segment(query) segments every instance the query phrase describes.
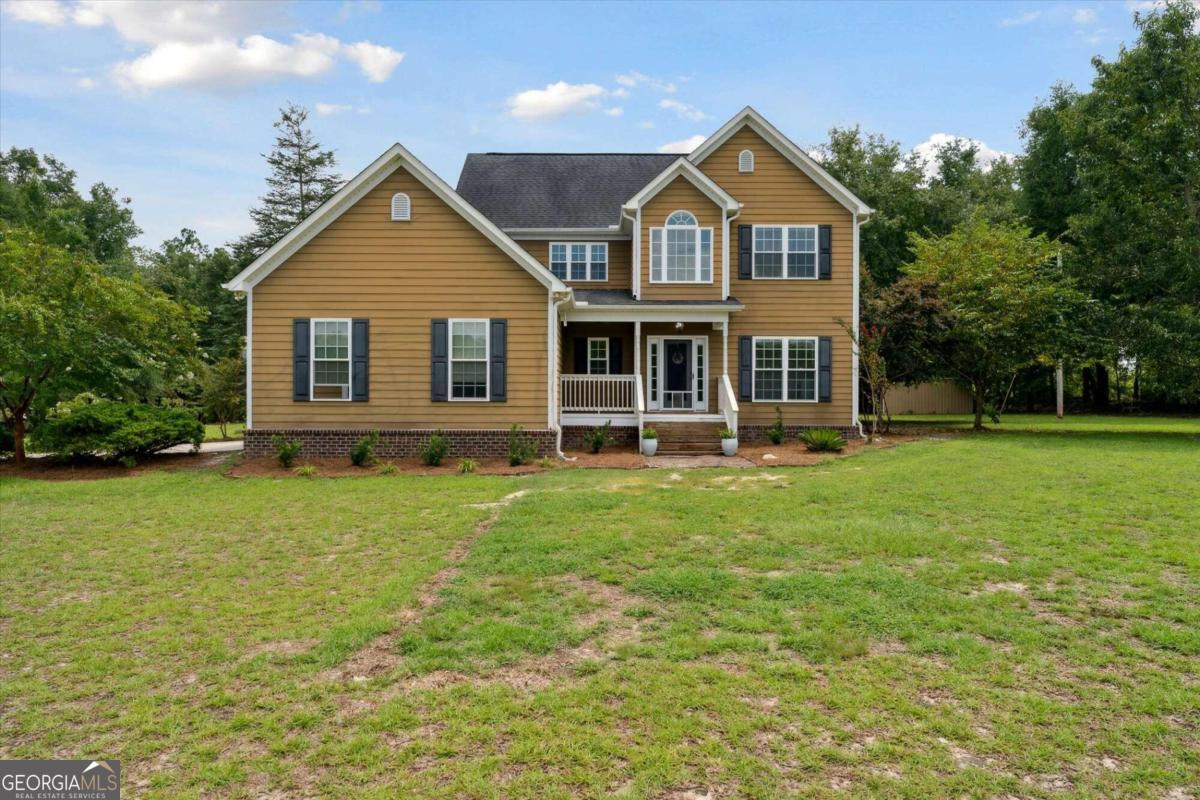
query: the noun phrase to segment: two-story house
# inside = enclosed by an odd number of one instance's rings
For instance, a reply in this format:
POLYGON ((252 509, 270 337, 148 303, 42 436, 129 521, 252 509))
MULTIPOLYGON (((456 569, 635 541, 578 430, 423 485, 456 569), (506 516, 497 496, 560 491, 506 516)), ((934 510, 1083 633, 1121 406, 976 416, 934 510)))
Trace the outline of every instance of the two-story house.
POLYGON ((454 190, 397 143, 226 285, 247 301, 247 453, 266 454, 275 433, 302 440, 309 455, 342 455, 365 430, 380 429, 384 455, 412 455, 433 429, 443 429, 455 455, 501 455, 514 422, 548 454, 577 445, 587 428, 611 420, 614 439, 635 442, 642 427, 711 426, 714 448, 719 427, 729 426, 745 441, 762 437, 780 408, 790 432, 819 425, 857 433, 857 358, 844 325, 858 326, 859 228, 871 210, 754 110, 747 107, 687 156, 655 154, 470 154, 454 190))

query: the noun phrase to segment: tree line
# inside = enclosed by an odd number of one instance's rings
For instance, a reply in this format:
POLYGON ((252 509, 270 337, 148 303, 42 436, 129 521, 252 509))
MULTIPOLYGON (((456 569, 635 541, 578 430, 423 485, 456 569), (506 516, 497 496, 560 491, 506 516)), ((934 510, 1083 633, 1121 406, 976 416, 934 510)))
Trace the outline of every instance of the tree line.
MULTIPOLYGON (((1054 369, 1065 364, 1072 399, 1094 408, 1130 402, 1157 409, 1200 406, 1200 12, 1192 3, 1174 1, 1135 18, 1139 39, 1110 62, 1094 58, 1095 78, 1088 91, 1055 84, 1022 122, 1023 154, 985 163, 976 148, 963 141, 947 141, 928 161, 882 135, 837 127, 817 152, 824 167, 876 211, 861 231, 863 325, 850 332, 863 356, 872 403, 885 411, 887 385, 947 378, 971 389, 978 424, 1008 407, 1044 408, 1052 403, 1054 369)), ((188 228, 151 250, 132 244, 140 233, 127 200, 103 182, 80 194, 74 172, 54 157, 15 147, 0 157, 0 409, 10 448, 22 457, 26 432, 46 419, 55 406, 84 392, 148 405, 198 407, 209 421, 228 422, 243 413, 245 304, 221 286, 340 188, 335 154, 314 139, 303 107, 282 108, 267 161, 266 192, 251 212, 252 233, 214 248, 188 228)))

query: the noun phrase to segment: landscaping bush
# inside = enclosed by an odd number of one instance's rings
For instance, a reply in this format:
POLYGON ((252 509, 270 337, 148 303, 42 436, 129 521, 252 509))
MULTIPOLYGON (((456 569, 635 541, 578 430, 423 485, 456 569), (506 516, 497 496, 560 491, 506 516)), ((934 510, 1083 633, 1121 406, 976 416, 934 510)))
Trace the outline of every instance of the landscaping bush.
POLYGON ((388 476, 398 474, 398 469, 394 463, 387 463, 382 466, 379 472, 380 475, 388 476))
POLYGON ((439 466, 448 452, 448 443, 440 428, 433 432, 429 438, 418 450, 418 454, 423 463, 429 466, 439 466))
POLYGON ((354 444, 350 451, 350 459, 354 466, 362 467, 374 465, 377 461, 373 449, 378 445, 380 437, 378 430, 369 433, 354 444))
POLYGON ((768 437, 773 444, 778 445, 782 444, 785 438, 786 434, 784 426, 782 411, 780 407, 776 405, 775 409, 776 413, 775 423, 767 431, 768 437))
POLYGON ((36 449, 62 457, 97 455, 128 464, 143 456, 180 444, 189 443, 198 447, 204 438, 204 427, 191 410, 180 408, 170 408, 100 399, 88 393, 55 406, 33 433, 33 444, 36 449))
POLYGON ((294 440, 287 440, 282 436, 277 434, 272 437, 272 444, 275 449, 275 455, 276 459, 281 466, 285 468, 290 468, 301 451, 303 447, 302 441, 294 440))
POLYGON ((469 458, 464 458, 459 461, 457 469, 459 474, 470 474, 474 473, 478 465, 476 460, 469 458))
POLYGON ((537 452, 537 447, 522 435, 522 426, 513 423, 509 433, 508 440, 509 463, 511 467, 526 464, 537 452))
POLYGON ((721 429, 719 435, 722 440, 735 439, 737 438, 737 432, 730 428, 726 426, 721 429))
POLYGON ((317 468, 312 465, 303 465, 305 466, 296 467, 294 471, 295 474, 300 477, 313 477, 317 476, 318 472, 317 468))
POLYGON ((591 453, 596 454, 600 453, 603 447, 610 442, 610 435, 611 421, 606 421, 603 425, 591 428, 585 436, 585 441, 588 445, 591 453))
POLYGON ((557 461, 553 458, 549 456, 544 456, 538 460, 537 465, 544 469, 551 469, 557 466, 557 461))
POLYGON ((836 430, 825 428, 814 428, 804 431, 798 438, 810 452, 839 452, 846 446, 846 442, 836 430))
POLYGON ((656 440, 658 437, 657 431, 652 427, 646 427, 642 429, 641 438, 644 440, 656 440))

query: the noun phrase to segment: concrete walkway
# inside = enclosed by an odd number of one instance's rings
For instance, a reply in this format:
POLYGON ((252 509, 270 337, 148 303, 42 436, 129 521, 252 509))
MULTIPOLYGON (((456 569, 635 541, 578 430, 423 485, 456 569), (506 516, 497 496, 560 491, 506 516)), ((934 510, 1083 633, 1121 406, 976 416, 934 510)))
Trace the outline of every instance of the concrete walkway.
POLYGON ((714 455, 697 455, 695 456, 657 456, 645 457, 646 465, 652 468, 672 468, 676 469, 721 467, 730 468, 752 468, 756 465, 747 459, 738 456, 730 457, 714 455))
MULTIPOLYGON (((211 453, 238 452, 243 449, 243 440, 234 440, 232 441, 221 441, 203 442, 200 446, 199 453, 211 453)), ((193 451, 192 445, 188 444, 184 444, 168 448, 159 452, 170 454, 185 454, 193 451)))

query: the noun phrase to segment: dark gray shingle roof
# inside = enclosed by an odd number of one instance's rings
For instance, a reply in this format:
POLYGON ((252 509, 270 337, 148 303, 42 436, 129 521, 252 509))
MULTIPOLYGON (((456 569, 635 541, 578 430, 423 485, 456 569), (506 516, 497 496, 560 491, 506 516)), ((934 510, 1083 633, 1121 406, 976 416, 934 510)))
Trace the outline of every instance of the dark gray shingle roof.
POLYGON ((600 153, 474 153, 467 156, 457 186, 458 193, 501 228, 600 228, 619 224, 620 205, 637 193, 642 187, 680 156, 669 154, 600 153))

